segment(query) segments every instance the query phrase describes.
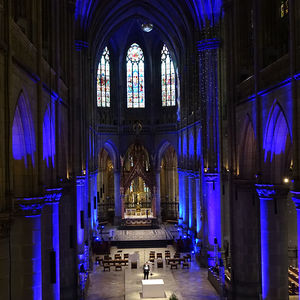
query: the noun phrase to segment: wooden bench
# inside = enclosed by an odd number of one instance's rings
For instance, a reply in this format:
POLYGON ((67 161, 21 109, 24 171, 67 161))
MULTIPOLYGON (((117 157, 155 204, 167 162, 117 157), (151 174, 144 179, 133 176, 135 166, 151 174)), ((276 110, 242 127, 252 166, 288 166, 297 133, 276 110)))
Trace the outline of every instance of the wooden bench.
POLYGON ((182 264, 182 269, 186 268, 184 267, 189 268, 190 266, 190 264, 188 262, 184 261, 182 264))

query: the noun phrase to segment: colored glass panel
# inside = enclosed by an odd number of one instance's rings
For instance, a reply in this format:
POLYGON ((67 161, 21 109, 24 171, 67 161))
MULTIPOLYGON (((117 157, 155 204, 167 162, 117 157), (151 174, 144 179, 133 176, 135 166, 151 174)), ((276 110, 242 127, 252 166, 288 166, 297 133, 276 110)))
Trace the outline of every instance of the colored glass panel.
POLYGON ((109 51, 107 47, 105 47, 98 66, 97 75, 97 106, 100 107, 110 107, 110 66, 109 51))
POLYGON ((175 88, 175 72, 174 65, 170 56, 169 51, 166 45, 164 45, 161 52, 161 77, 162 99, 162 106, 175 106, 176 101, 175 100, 176 95, 175 88))
POLYGON ((144 85, 144 57, 143 52, 139 45, 134 42, 128 50, 126 59, 127 67, 127 108, 145 108, 144 85))

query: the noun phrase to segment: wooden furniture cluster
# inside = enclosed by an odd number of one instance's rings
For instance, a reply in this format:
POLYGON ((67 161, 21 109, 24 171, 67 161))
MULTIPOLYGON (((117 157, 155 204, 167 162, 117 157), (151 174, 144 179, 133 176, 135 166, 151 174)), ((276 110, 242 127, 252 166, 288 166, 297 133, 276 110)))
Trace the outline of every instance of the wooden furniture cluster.
POLYGON ((298 268, 291 266, 290 265, 288 270, 289 288, 289 294, 292 295, 298 295, 299 293, 299 272, 298 268))

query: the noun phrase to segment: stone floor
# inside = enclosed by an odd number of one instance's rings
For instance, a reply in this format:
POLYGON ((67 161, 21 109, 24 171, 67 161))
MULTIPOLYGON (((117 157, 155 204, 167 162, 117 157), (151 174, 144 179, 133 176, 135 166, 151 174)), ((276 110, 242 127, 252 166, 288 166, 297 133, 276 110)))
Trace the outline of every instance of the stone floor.
MULTIPOLYGON (((130 257, 134 256, 138 257, 138 269, 132 269, 128 266, 122 267, 122 271, 115 271, 114 267, 111 267, 111 272, 103 271, 103 267, 98 265, 94 265, 94 271, 90 274, 89 285, 87 300, 132 300, 145 299, 167 300, 174 292, 179 300, 215 300, 220 299, 216 292, 207 279, 207 270, 199 267, 193 256, 190 269, 184 269, 180 268, 170 270, 170 266, 166 266, 164 260, 164 267, 158 269, 154 263, 151 268, 151 274, 148 279, 163 279, 166 298, 142 298, 142 286, 141 281, 143 277, 142 265, 148 260, 150 250, 153 250, 157 253, 162 252, 164 258, 164 252, 167 248, 155 248, 151 249, 122 249, 122 253, 129 253, 130 257)), ((111 254, 112 258, 121 249, 112 248, 111 254)), ((168 247, 171 253, 171 257, 173 257, 174 251, 173 247, 168 247)))

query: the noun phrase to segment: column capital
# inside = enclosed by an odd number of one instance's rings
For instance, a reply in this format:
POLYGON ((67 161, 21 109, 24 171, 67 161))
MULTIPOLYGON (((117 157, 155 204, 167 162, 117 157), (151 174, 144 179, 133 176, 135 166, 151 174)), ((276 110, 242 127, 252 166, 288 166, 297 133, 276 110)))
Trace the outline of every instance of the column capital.
POLYGON ((83 186, 85 182, 85 176, 83 175, 78 175, 80 176, 76 176, 76 184, 79 186, 83 186))
POLYGON ((196 44, 198 52, 202 52, 204 51, 218 49, 220 46, 220 40, 217 38, 211 38, 209 39, 204 39, 197 42, 196 44))
POLYGON ((45 203, 45 197, 43 196, 39 196, 35 197, 25 197, 15 198, 14 201, 14 207, 15 215, 22 216, 35 216, 40 215, 43 207, 44 207, 45 203))
POLYGON ((220 174, 218 173, 204 173, 204 178, 207 183, 211 182, 212 183, 217 181, 220 176, 220 174))
POLYGON ((290 191, 292 198, 292 199, 295 204, 297 210, 300 210, 300 191, 290 191))
POLYGON ((260 199, 273 200, 271 199, 277 198, 281 198, 286 197, 289 191, 289 190, 286 186, 282 185, 262 184, 255 184, 256 191, 260 199))
POLYGON ((81 40, 75 40, 75 48, 77 51, 81 51, 83 49, 88 48, 88 42, 81 40))
POLYGON ((60 200, 62 195, 62 188, 60 187, 56 187, 58 188, 50 188, 46 189, 45 198, 45 203, 48 204, 52 204, 59 203, 60 200))

